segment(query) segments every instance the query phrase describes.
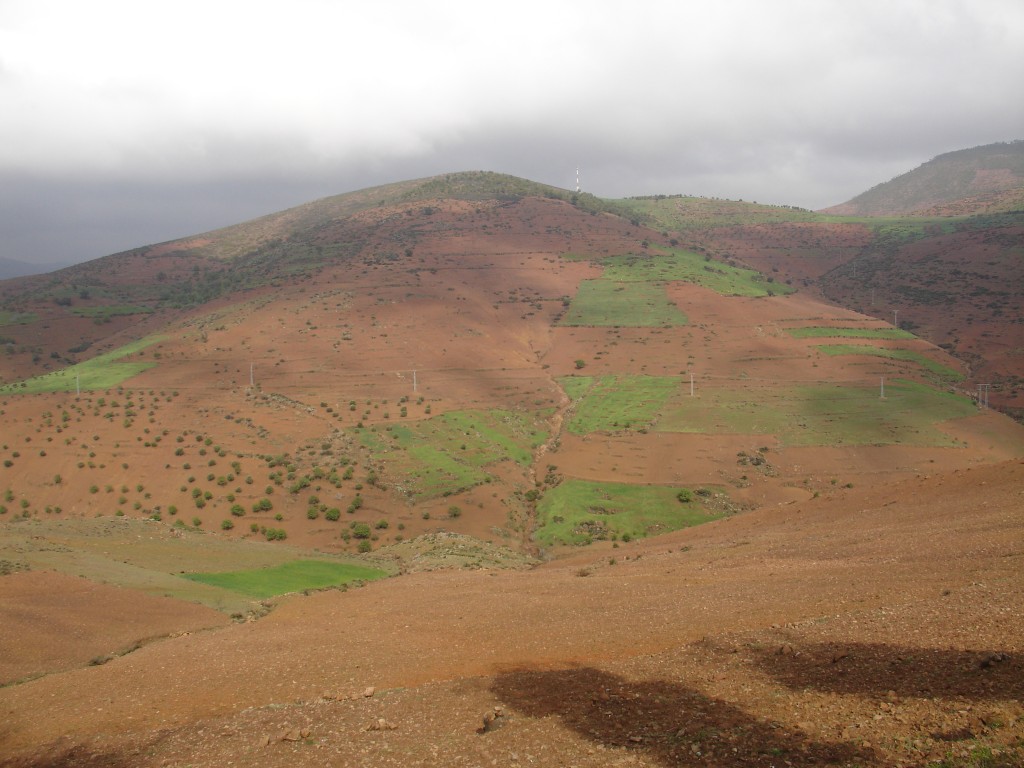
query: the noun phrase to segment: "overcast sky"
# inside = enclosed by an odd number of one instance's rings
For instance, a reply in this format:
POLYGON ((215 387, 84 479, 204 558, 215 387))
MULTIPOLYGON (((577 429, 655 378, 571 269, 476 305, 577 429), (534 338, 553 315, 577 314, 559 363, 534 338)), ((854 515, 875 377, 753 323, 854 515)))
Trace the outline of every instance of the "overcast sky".
POLYGON ((816 208, 842 202, 943 152, 1024 137, 1024 1, 1014 0, 674 0, 630 4, 600 0, 519 0, 515 2, 392 0, 0 0, 0 257, 35 262, 75 261, 201 232, 333 194, 405 179, 461 170, 494 170, 571 189, 579 164, 583 189, 603 197, 682 192, 816 208))

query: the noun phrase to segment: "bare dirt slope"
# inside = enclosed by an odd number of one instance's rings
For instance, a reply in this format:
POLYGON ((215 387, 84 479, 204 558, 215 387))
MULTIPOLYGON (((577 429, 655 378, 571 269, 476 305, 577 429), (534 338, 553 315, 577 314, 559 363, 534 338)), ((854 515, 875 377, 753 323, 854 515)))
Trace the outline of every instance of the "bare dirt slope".
POLYGON ((51 572, 21 572, 0 578, 0 645, 4 650, 0 663, 0 684, 8 684, 57 671, 79 667, 87 663, 103 663, 110 658, 169 635, 225 625, 230 621, 226 615, 212 609, 172 599, 146 596, 135 591, 51 572))
POLYGON ((444 572, 406 576, 345 593, 330 592, 290 599, 262 621, 158 641, 101 666, 55 674, 0 691, 5 723, 1 747, 9 765, 427 765, 445 764, 704 765, 914 765, 979 748, 996 750, 998 765, 1015 765, 1023 732, 1021 643, 1024 512, 1024 464, 1018 462, 910 479, 900 485, 768 508, 661 538, 524 572, 444 572), (483 716, 500 713, 484 730, 483 716))

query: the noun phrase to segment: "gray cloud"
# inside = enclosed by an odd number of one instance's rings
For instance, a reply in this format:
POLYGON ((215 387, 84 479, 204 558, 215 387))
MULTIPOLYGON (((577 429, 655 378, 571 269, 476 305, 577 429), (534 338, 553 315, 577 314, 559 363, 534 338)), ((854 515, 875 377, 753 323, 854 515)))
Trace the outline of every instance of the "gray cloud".
POLYGON ((354 5, 323 0, 147 3, 119 0, 0 0, 0 257, 42 261, 83 259, 226 225, 322 196, 418 176, 468 169, 497 170, 571 188, 579 163, 585 189, 604 196, 684 192, 817 208, 841 202, 944 151, 1023 137, 1024 105, 1018 93, 1024 74, 1024 7, 1016 0, 796 0, 780 3, 734 0, 713 3, 651 2, 633 11, 611 2, 521 2, 511 6, 464 2, 416 3, 406 0, 354 5))

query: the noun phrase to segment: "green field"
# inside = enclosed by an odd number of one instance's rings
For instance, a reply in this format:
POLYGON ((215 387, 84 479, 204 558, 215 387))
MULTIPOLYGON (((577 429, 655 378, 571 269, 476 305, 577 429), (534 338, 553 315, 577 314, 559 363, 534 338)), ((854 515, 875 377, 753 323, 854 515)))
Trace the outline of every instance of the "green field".
POLYGON ((677 326, 686 324, 687 318, 668 297, 663 286, 659 284, 633 281, 617 282, 605 279, 582 281, 561 323, 566 326, 629 327, 650 327, 677 326))
POLYGON ((387 573, 381 570, 364 566, 318 560, 296 560, 280 565, 254 569, 225 572, 184 574, 184 578, 201 583, 230 590, 257 599, 264 599, 292 592, 343 585, 355 581, 368 581, 387 577, 387 573))
POLYGON ((823 353, 831 356, 854 355, 862 355, 880 357, 913 363, 920 366, 941 379, 951 381, 959 381, 963 379, 963 374, 950 367, 941 364, 916 351, 897 349, 889 349, 865 345, 820 345, 815 347, 823 353))
POLYGON ((566 428, 572 433, 582 435, 600 431, 641 430, 650 427, 653 421, 672 396, 678 392, 680 379, 676 377, 630 376, 604 376, 600 377, 566 377, 558 381, 576 403, 566 428))
POLYGON ((786 329, 786 332, 795 338, 850 338, 898 340, 916 338, 913 334, 907 331, 895 328, 857 328, 812 326, 786 329))
POLYGON ((37 314, 25 312, 14 312, 6 310, 0 310, 0 326, 27 324, 34 322, 37 318, 37 314))
POLYGON ((620 202, 649 224, 660 230, 684 231, 696 228, 735 226, 796 221, 820 222, 827 218, 809 211, 783 206, 760 205, 755 202, 736 201, 681 195, 660 195, 651 197, 629 198, 620 202))
POLYGON ((109 389, 138 374, 155 366, 156 362, 118 362, 123 358, 136 353, 162 340, 163 336, 152 336, 131 343, 87 361, 17 383, 8 384, 0 388, 0 392, 11 393, 74 392, 78 388, 85 391, 109 389))
POLYGON ((543 546, 566 545, 583 545, 602 539, 628 539, 660 534, 709 521, 717 516, 705 511, 697 494, 691 494, 692 501, 683 504, 678 498, 681 488, 610 483, 570 479, 548 491, 537 506, 538 525, 534 539, 543 546))
POLYGON ((495 409, 490 411, 464 411, 450 412, 425 421, 397 424, 374 430, 364 430, 359 434, 362 444, 374 452, 384 463, 390 483, 413 500, 422 500, 456 493, 489 481, 488 466, 507 460, 526 466, 532 461, 533 451, 547 436, 542 426, 531 417, 521 413, 495 409))
POLYGON ((655 282, 688 282, 703 286, 723 295, 756 297, 765 296, 771 293, 782 294, 792 293, 794 289, 784 284, 768 283, 757 271, 730 266, 689 251, 658 248, 642 255, 631 254, 606 258, 601 263, 605 266, 604 279, 622 282, 636 281, 655 282))
POLYGON ((767 387, 760 389, 726 389, 706 390, 697 398, 681 397, 664 409, 656 428, 661 431, 721 434, 775 434, 785 445, 874 445, 897 444, 939 446, 955 446, 955 441, 936 427, 940 422, 976 414, 976 409, 971 399, 908 381, 894 380, 885 384, 885 398, 881 399, 879 386, 818 385, 799 387, 767 387))

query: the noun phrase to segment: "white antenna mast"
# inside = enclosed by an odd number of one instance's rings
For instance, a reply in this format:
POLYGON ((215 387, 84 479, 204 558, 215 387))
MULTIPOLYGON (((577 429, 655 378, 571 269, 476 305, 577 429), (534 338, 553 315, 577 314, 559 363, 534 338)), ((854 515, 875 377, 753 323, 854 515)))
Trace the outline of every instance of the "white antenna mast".
POLYGON ((581 191, 580 182, 580 177, 579 168, 577 165, 576 174, 576 193, 579 193, 581 191))

